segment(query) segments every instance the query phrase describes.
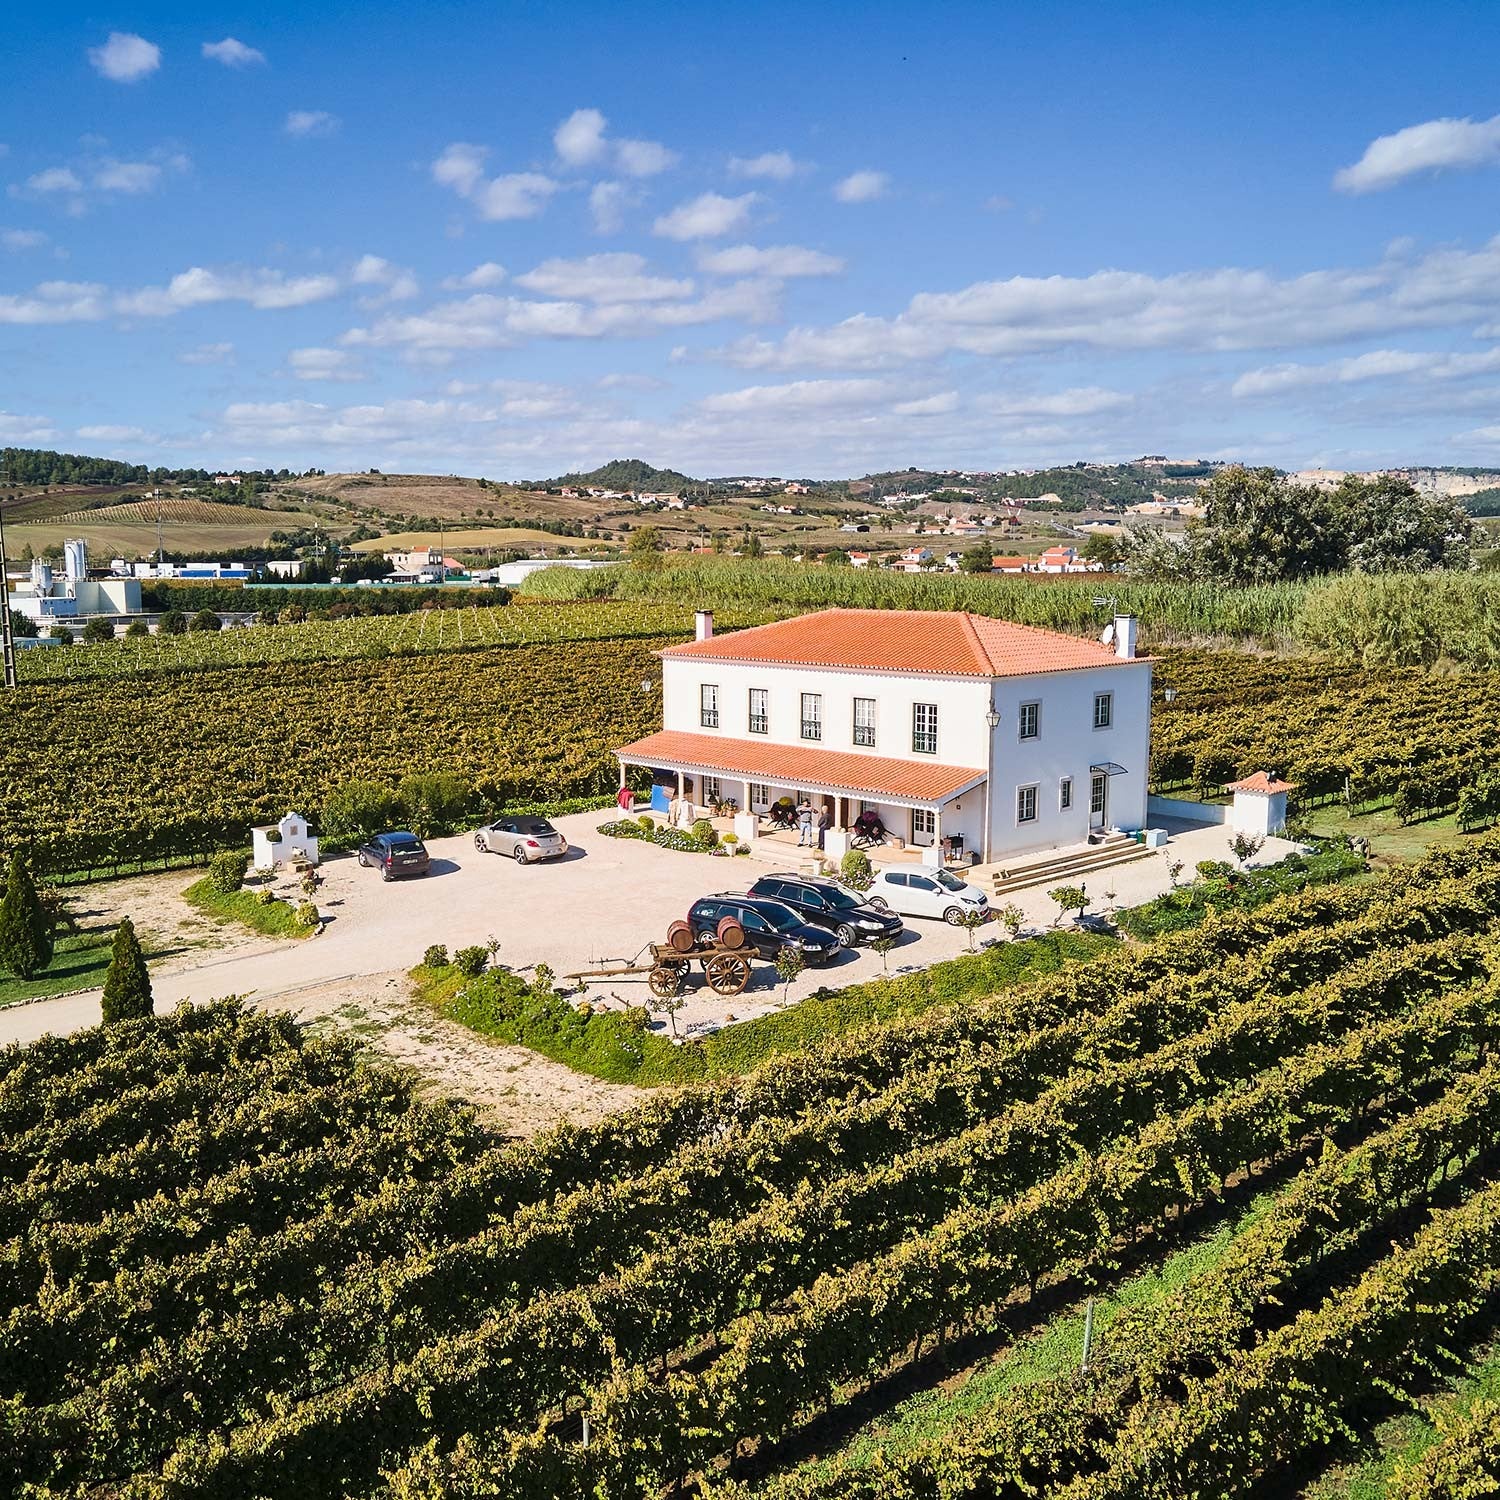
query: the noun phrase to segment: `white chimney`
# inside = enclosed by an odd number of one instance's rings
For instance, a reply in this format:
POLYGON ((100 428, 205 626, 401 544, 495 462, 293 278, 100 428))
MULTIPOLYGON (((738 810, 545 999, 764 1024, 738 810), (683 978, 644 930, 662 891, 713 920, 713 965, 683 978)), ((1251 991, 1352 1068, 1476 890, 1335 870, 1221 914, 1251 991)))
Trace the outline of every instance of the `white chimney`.
POLYGON ((711 639, 713 635, 713 612, 709 610, 697 610, 695 614, 695 640, 704 641, 711 639))
POLYGON ((1134 615, 1116 614, 1114 618, 1114 640, 1116 657, 1123 659, 1134 659, 1137 654, 1136 650, 1138 621, 1134 615))

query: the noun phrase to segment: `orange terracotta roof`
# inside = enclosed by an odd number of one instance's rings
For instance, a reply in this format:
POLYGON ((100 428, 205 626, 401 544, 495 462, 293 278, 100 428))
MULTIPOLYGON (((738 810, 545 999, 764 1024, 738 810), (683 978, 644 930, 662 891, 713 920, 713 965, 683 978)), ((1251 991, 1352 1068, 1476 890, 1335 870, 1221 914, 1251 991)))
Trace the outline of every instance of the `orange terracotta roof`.
POLYGON ((1287 782, 1278 778, 1272 773, 1260 771, 1238 781, 1226 784, 1226 790, 1233 792, 1238 791, 1266 794, 1285 792, 1295 789, 1299 784, 1287 782))
POLYGON ((1100 642, 965 612, 830 609, 666 648, 661 656, 919 673, 940 676, 1005 677, 1129 664, 1100 642))
POLYGON ((923 802, 938 802, 984 782, 984 770, 917 761, 676 731, 660 731, 615 751, 617 756, 632 763, 665 767, 698 768, 780 786, 815 788, 923 802))

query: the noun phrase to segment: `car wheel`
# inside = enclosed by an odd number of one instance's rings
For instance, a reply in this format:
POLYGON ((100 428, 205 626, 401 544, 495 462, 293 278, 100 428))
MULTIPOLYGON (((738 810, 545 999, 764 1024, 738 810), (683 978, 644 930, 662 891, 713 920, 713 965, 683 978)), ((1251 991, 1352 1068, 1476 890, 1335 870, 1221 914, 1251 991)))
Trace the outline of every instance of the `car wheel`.
POLYGON ((957 906, 952 906, 943 911, 943 920, 950 925, 955 926, 961 925, 963 920, 963 913, 961 908, 957 906))
POLYGON ((476 834, 474 837, 474 843, 476 850, 483 852, 487 852, 487 846, 483 834, 476 834))
POLYGON ((382 874, 383 881, 387 883, 391 882, 394 878, 391 872, 385 870, 382 874))
POLYGON ((362 868, 368 868, 368 860, 362 849, 357 854, 357 863, 362 868))
POLYGON ((883 897, 877 896, 869 897, 869 904, 883 911, 889 910, 889 904, 883 897))
POLYGON ((512 852, 516 863, 523 865, 528 862, 524 850, 524 846, 517 844, 512 852))
POLYGON ((856 931, 851 924, 843 923, 837 928, 836 935, 841 946, 845 948, 851 948, 856 945, 858 938, 856 931))

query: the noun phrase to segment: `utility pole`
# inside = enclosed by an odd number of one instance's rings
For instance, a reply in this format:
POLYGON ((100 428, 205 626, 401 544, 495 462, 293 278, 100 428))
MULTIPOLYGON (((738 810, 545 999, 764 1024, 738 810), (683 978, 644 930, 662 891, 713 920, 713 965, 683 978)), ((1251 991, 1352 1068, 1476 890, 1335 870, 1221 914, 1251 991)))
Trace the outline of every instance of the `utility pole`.
MULTIPOLYGON (((8 576, 4 530, 4 497, 0 494, 0 644, 3 648, 3 664, 4 686, 14 691, 17 687, 16 659, 8 585, 8 576)), ((6 476, 0 472, 0 483, 4 482, 6 476)))

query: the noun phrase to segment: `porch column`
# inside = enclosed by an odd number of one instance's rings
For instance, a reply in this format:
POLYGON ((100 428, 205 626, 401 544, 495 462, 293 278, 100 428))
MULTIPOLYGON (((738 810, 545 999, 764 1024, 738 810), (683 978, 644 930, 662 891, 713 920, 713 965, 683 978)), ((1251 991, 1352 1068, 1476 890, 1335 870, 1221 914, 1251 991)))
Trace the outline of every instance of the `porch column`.
POLYGON ((622 759, 619 764, 619 789, 622 790, 626 787, 626 770, 624 761, 622 759))
POLYGON ((680 800, 684 795, 684 772, 679 769, 676 774, 677 778, 677 795, 680 800))

